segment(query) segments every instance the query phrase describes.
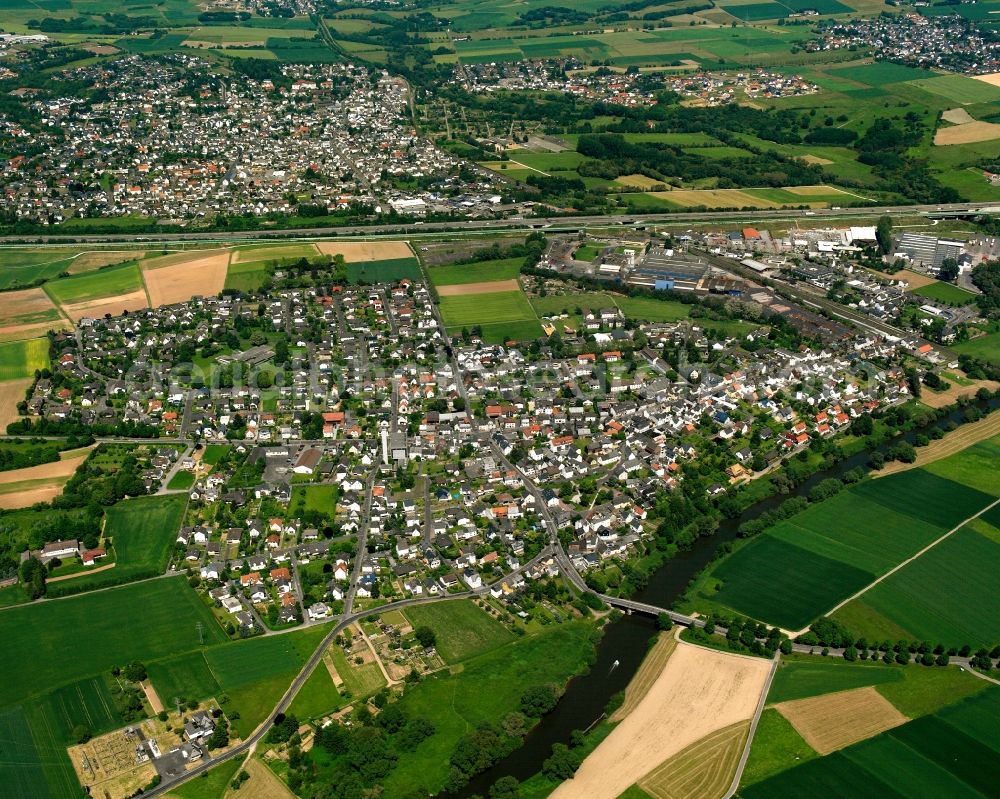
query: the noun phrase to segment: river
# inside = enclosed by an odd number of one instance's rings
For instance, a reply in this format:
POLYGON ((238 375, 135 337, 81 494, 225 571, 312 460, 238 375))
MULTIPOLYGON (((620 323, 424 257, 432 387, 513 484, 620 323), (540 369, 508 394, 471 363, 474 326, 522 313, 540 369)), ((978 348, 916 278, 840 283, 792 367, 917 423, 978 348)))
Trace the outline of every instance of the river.
MULTIPOLYGON (((500 778, 509 775, 523 781, 538 773, 555 743, 568 743, 573 730, 586 730, 600 720, 608 702, 614 694, 625 689, 644 658, 650 639, 656 633, 655 620, 643 614, 623 616, 619 621, 608 624, 596 653, 596 661, 588 673, 572 679, 555 710, 543 718, 526 737, 523 745, 493 767, 477 776, 462 791, 439 795, 439 799, 466 799, 475 795, 486 797, 491 786, 500 778)), ((960 419, 964 409, 958 409, 928 427, 910 431, 871 451, 865 450, 816 473, 788 494, 778 494, 755 503, 737 517, 721 520, 716 534, 696 540, 690 549, 681 551, 652 574, 645 589, 633 595, 636 600, 668 609, 679 598, 693 577, 711 562, 719 546, 737 538, 740 525, 779 505, 791 496, 806 496, 812 488, 824 479, 842 476, 854 467, 866 465, 873 451, 884 451, 903 440, 913 443, 915 435, 960 419)), ((1000 399, 971 404, 982 411, 1000 408, 1000 399)))

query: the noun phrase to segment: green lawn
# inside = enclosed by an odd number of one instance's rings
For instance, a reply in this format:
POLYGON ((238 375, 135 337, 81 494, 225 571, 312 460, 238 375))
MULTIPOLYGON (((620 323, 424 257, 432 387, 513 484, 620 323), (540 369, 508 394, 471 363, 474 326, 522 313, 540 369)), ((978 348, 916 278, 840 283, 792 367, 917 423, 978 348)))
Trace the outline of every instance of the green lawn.
POLYGON ((225 794, 242 763, 242 758, 233 758, 222 763, 199 776, 178 787, 170 789, 169 796, 178 799, 221 799, 225 794))
POLYGON ((193 472, 183 470, 177 472, 171 479, 167 485, 167 489, 172 490, 185 490, 191 488, 195 482, 195 476, 193 472))
POLYGON ((315 510, 332 517, 336 510, 338 494, 338 489, 336 485, 329 484, 303 485, 294 485, 292 489, 291 507, 296 508, 301 504, 304 510, 315 510))
POLYGON ((181 577, 146 582, 60 600, 14 607, 0 613, 0 637, 4 641, 6 666, 0 690, 0 707, 10 706, 29 696, 136 659, 152 659, 199 648, 199 634, 196 626, 200 621, 206 643, 223 642, 226 636, 201 601, 181 577))
POLYGON ((414 750, 401 753, 397 767, 385 781, 385 796, 395 796, 416 788, 436 792, 442 788, 448 775, 448 759, 457 740, 477 724, 486 721, 493 723, 518 707, 521 694, 527 687, 547 683, 563 684, 572 676, 582 670, 593 651, 591 640, 592 624, 576 621, 550 627, 537 634, 518 639, 507 645, 465 661, 457 673, 442 673, 426 679, 409 689, 400 701, 402 709, 412 716, 424 716, 436 725, 436 733, 414 750))
POLYGON ((467 264, 460 264, 428 267, 428 273, 434 285, 439 286, 466 284, 514 279, 518 277, 523 258, 512 258, 467 264))
POLYGON ((1000 363, 1000 331, 994 331, 970 340, 951 345, 952 349, 959 353, 968 355, 995 363, 1000 363))
POLYGON ((202 458, 202 462, 208 465, 215 466, 226 456, 231 449, 231 446, 226 444, 211 444, 206 446, 202 458))
POLYGON ((0 381, 22 379, 34 376, 36 370, 49 368, 49 342, 47 338, 39 338, 27 340, 0 343, 0 381))
POLYGON ((49 595, 67 594, 159 575, 164 572, 179 531, 187 504, 187 497, 182 495, 142 497, 123 501, 108 509, 105 524, 105 537, 112 540, 117 561, 113 569, 50 584, 49 595))
POLYGON ((974 302, 976 295, 953 284, 938 281, 916 289, 912 293, 950 305, 957 306, 968 304, 974 302))
POLYGON ((97 271, 58 279, 45 284, 45 289, 52 299, 59 304, 74 303, 130 293, 142 289, 142 282, 138 265, 133 262, 121 265, 104 268, 97 271))
POLYGON ((472 600, 459 600, 418 605, 404 611, 413 627, 428 626, 436 633, 436 649, 446 663, 453 663, 482 654, 512 641, 515 636, 508 629, 481 609, 472 600))

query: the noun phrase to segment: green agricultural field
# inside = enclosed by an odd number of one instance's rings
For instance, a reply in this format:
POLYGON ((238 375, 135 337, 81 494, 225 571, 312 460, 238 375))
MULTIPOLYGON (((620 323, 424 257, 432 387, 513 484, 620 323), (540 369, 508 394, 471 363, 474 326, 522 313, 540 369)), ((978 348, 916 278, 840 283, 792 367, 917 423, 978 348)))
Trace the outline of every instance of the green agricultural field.
POLYGON ((172 706, 176 698, 184 701, 191 699, 199 701, 217 696, 222 692, 207 662, 203 650, 198 650, 146 664, 149 678, 158 695, 166 706, 172 706))
POLYGON ((398 765, 385 782, 385 796, 395 796, 418 787, 431 793, 441 790, 448 775, 448 759, 458 739, 478 724, 485 721, 495 722, 507 713, 517 709, 521 693, 529 686, 552 683, 561 685, 584 668, 593 651, 591 623, 574 621, 560 625, 553 625, 536 634, 520 638, 507 645, 464 661, 460 671, 432 676, 411 687, 400 700, 402 709, 410 716, 423 716, 433 721, 437 732, 414 750, 400 753, 398 765))
POLYGON ((955 285, 939 281, 916 289, 912 293, 954 306, 966 305, 975 301, 976 295, 955 285))
POLYGON ((995 363, 1000 363, 1000 329, 969 340, 950 345, 956 352, 995 363))
POLYGON ((810 747, 794 728, 776 709, 766 708, 761 715, 746 765, 741 778, 741 786, 748 786, 761 781, 794 765, 818 757, 817 753, 810 747))
POLYGON ((142 289, 142 282, 138 265, 133 262, 117 266, 112 266, 93 272, 58 279, 45 283, 45 290, 56 303, 64 304, 81 302, 131 293, 142 289))
POLYGON ((345 703, 334 685, 330 674, 324 664, 320 663, 314 670, 293 701, 288 712, 301 720, 318 718, 343 706, 345 703))
POLYGON ((947 74, 925 79, 912 81, 912 84, 922 89, 944 97, 956 105, 961 105, 990 102, 1000 100, 1000 88, 979 80, 956 74, 947 74))
MULTIPOLYGON (((723 559, 710 575, 721 583, 714 595, 703 589, 697 596, 708 604, 720 603, 747 615, 794 630, 799 629, 922 548, 964 520, 991 504, 993 496, 919 468, 857 485, 777 525, 723 559)), ((938 462, 938 468, 949 469, 963 457, 961 453, 938 462)))
MULTIPOLYGON (((991 647, 1000 641, 1000 599, 992 589, 1000 572, 1000 545, 966 526, 864 594, 864 603, 908 632, 913 639, 941 642, 948 646, 960 646, 966 643, 991 647)), ((862 628, 858 634, 868 634, 862 628)))
POLYGON ((205 658, 213 675, 230 700, 225 710, 238 710, 241 717, 232 724, 241 737, 246 737, 260 724, 285 692, 295 677, 329 630, 329 625, 324 624, 281 635, 255 638, 205 650, 205 658))
POLYGON ((60 596, 160 575, 165 571, 187 504, 187 497, 182 495, 141 497, 124 501, 108 508, 104 533, 106 539, 112 539, 116 561, 113 569, 87 574, 49 585, 49 596, 60 596))
POLYGON ((422 280, 419 264, 415 257, 391 259, 375 261, 350 263, 345 266, 348 279, 351 283, 393 283, 405 279, 416 282, 422 280))
POLYGON ((41 690, 59 686, 84 676, 96 674, 134 659, 150 660, 199 647, 199 621, 206 644, 224 642, 225 635, 205 606, 181 577, 145 582, 60 600, 15 607, 0 613, 0 634, 5 642, 6 660, 5 678, 0 686, 0 707, 8 707, 41 690))
POLYGON ((36 370, 46 369, 49 365, 49 342, 47 338, 25 340, 0 343, 0 381, 22 379, 34 376, 36 370))
POLYGON ((724 582, 712 599, 749 616, 792 630, 798 630, 836 604, 838 600, 862 588, 874 580, 873 574, 783 541, 766 534, 762 534, 724 560, 714 569, 713 576, 724 582))
POLYGON ((31 286, 39 281, 51 280, 69 268, 73 264, 72 251, 45 249, 36 250, 28 249, 5 249, 0 252, 0 290, 31 286))
POLYGON ((885 85, 912 81, 934 77, 932 72, 889 62, 878 62, 872 64, 848 67, 834 68, 827 70, 833 76, 854 81, 874 87, 881 87, 885 85))
POLYGON ((436 649, 446 663, 455 663, 488 652, 512 641, 515 637, 509 630, 481 609, 472 600, 458 600, 415 606, 406 610, 405 614, 414 628, 425 626, 430 627, 436 634, 436 649))
POLYGON ((801 699, 824 694, 903 681, 908 673, 903 667, 888 667, 881 663, 847 663, 841 660, 825 660, 811 656, 796 656, 792 658, 784 658, 775 675, 767 697, 770 704, 801 699))
POLYGON ((813 759, 773 775, 755 784, 741 786, 738 795, 749 799, 768 797, 840 795, 845 784, 863 785, 869 794, 886 797, 967 797, 971 799, 993 796, 1000 774, 996 724, 984 728, 982 721, 996 706, 997 688, 984 685, 977 694, 963 700, 961 693, 950 698, 951 706, 824 757, 813 759))
POLYGON ((512 258, 468 264, 459 264, 429 267, 427 271, 432 283, 436 286, 456 285, 516 279, 519 274, 523 259, 519 258, 512 258))
POLYGON ((219 799, 228 793, 232 781, 243 762, 240 758, 233 758, 214 767, 208 771, 178 787, 170 788, 169 796, 178 799, 219 799))
POLYGON ((266 261, 248 261, 250 262, 230 263, 227 271, 224 288, 245 292, 258 292, 271 277, 271 271, 266 261))
POLYGON ((536 319, 535 313, 523 292, 519 290, 468 295, 440 297, 440 309, 445 325, 450 328, 454 327, 495 324, 503 322, 515 322, 536 319))

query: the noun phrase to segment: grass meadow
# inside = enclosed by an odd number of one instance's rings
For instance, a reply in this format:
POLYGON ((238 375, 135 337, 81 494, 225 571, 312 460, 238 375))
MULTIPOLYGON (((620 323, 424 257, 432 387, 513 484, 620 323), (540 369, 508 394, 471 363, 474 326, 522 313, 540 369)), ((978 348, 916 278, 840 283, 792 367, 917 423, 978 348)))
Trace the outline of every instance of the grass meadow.
POLYGON ((592 627, 588 622, 576 621, 545 629, 540 633, 515 640, 507 646, 464 660, 460 671, 426 678, 408 690, 400 701, 402 709, 410 716, 423 716, 434 721, 436 733, 414 750, 401 753, 397 766, 385 782, 385 796, 394 796, 418 787, 432 793, 442 789, 448 775, 448 759, 458 739, 478 724, 485 721, 495 722, 507 713, 517 709, 521 693, 530 686, 548 683, 562 684, 584 667, 592 651, 590 639, 592 627))
POLYGON ((955 285, 938 281, 916 289, 912 293, 954 306, 965 305, 974 302, 976 295, 955 285))
POLYGON ((406 610, 405 614, 414 628, 422 626, 430 627, 436 633, 436 649, 445 662, 451 664, 479 655, 509 643, 514 639, 514 635, 498 621, 494 619, 470 600, 459 600, 415 606, 406 610))

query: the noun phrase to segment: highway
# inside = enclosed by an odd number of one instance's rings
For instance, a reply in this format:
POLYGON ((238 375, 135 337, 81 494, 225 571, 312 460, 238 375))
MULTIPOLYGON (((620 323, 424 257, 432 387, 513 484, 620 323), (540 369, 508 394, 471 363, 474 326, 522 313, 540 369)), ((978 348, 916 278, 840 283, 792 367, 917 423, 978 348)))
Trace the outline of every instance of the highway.
POLYGON ((308 239, 333 236, 377 237, 388 236, 412 238, 445 233, 468 234, 499 232, 524 233, 542 229, 554 232, 574 232, 585 228, 604 227, 646 227, 665 224, 724 222, 732 224, 801 219, 818 220, 877 218, 884 215, 940 217, 1000 213, 1000 205, 976 202, 933 205, 902 205, 830 208, 826 209, 772 209, 729 211, 711 211, 641 214, 563 216, 520 218, 473 219, 442 222, 413 222, 298 229, 139 234, 97 234, 47 233, 0 236, 0 245, 19 243, 101 243, 125 242, 135 244, 154 244, 185 241, 193 243, 228 243, 266 239, 308 239))

